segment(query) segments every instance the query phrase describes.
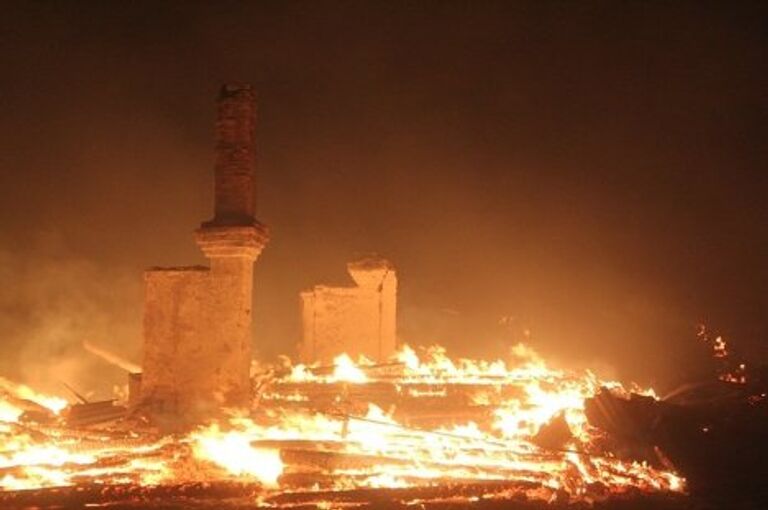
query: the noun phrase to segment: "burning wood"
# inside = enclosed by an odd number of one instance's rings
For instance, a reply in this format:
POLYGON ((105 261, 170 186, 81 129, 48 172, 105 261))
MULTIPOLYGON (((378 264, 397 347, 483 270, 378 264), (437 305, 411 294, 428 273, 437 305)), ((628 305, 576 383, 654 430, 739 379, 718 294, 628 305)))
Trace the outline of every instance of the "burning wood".
POLYGON ((140 366, 102 347, 97 346, 92 343, 87 341, 83 341, 83 346, 86 350, 110 364, 116 366, 129 373, 140 373, 142 370, 140 366))
MULTIPOLYGON (((688 385, 673 393, 664 401, 635 395, 619 396, 605 389, 586 401, 585 413, 591 423, 607 432, 612 449, 627 457, 642 458, 658 466, 670 465, 670 460, 690 477, 692 489, 709 502, 716 502, 731 508, 739 508, 738 497, 768 499, 768 494, 757 489, 763 486, 765 446, 768 442, 768 429, 764 426, 768 420, 768 386, 763 383, 747 384, 741 381, 727 382, 716 379, 711 381, 688 385)), ((751 506, 755 499, 750 499, 747 507, 751 506)))
POLYGON ((76 404, 69 407, 66 417, 67 426, 78 427, 105 423, 114 421, 124 417, 127 411, 125 407, 115 405, 113 400, 94 402, 76 404))
MULTIPOLYGON (((299 364, 262 387, 262 393, 250 415, 233 415, 187 433, 159 436, 135 417, 123 417, 124 410, 108 401, 68 406, 46 423, 28 419, 24 410, 4 415, 0 428, 0 487, 6 491, 60 487, 132 484, 147 488, 211 482, 245 482, 275 502, 303 501, 311 487, 324 487, 326 491, 434 487, 446 487, 470 483, 498 483, 517 495, 548 500, 567 493, 570 501, 601 499, 630 491, 675 493, 683 490, 684 480, 669 469, 617 458, 600 446, 601 432, 587 421, 584 402, 605 386, 624 392, 616 382, 604 381, 591 374, 575 374, 554 370, 530 352, 518 351, 518 364, 449 359, 441 349, 428 350, 422 357, 404 347, 388 365, 374 370, 345 356, 337 358, 331 370, 316 370, 299 364), (418 414, 418 402, 431 402, 429 414, 418 414), (105 430, 91 427, 98 422, 112 422, 105 430)), ((36 394, 38 402, 52 401, 36 394)), ((15 498, 9 491, 4 497, 9 501, 15 498)), ((1 405, 14 405, 6 398, 1 405)))

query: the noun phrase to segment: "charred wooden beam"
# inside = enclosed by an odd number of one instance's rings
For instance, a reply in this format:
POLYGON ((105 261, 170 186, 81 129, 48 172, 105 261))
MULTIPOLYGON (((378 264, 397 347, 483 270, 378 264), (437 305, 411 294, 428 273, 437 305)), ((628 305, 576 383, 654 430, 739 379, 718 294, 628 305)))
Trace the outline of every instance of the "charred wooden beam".
POLYGON ((528 489, 538 489, 539 484, 528 482, 492 481, 484 482, 475 482, 466 483, 445 483, 434 486, 384 489, 372 488, 366 488, 344 491, 323 491, 284 493, 266 498, 265 503, 279 506, 326 503, 335 504, 354 503, 377 504, 381 505, 391 502, 426 501, 444 498, 464 498, 465 505, 474 497, 487 497, 493 494, 499 494, 512 491, 519 494, 528 489))
POLYGON ((66 419, 67 425, 74 427, 98 424, 113 421, 122 418, 126 415, 127 411, 125 407, 115 405, 113 400, 77 404, 69 407, 66 419))
POLYGON ((199 504, 224 501, 235 498, 252 500, 263 493, 263 489, 259 484, 226 482, 213 483, 192 483, 147 487, 136 484, 124 484, 110 485, 92 484, 39 489, 0 492, 0 508, 5 510, 34 508, 79 509, 89 506, 100 505, 109 505, 109 509, 120 508, 188 508, 196 502, 199 504))

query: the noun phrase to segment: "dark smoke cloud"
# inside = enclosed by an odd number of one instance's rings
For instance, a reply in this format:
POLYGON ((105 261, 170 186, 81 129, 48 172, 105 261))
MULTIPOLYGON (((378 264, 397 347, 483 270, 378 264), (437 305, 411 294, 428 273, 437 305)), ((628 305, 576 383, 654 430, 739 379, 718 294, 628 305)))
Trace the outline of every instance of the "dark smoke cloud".
POLYGON ((259 217, 272 227, 273 238, 256 268, 257 352, 266 357, 291 351, 299 336, 297 291, 316 283, 345 283, 344 263, 355 252, 379 251, 396 262, 401 284, 401 336, 411 343, 439 341, 464 354, 501 354, 529 328, 532 346, 566 363, 613 365, 621 376, 662 383, 678 378, 695 348, 695 323, 706 321, 756 358, 765 357, 768 207, 765 201, 766 64, 765 5, 755 4, 538 2, 318 2, 6 3, 0 25, 0 227, 2 231, 2 369, 23 378, 44 380, 43 366, 67 365, 66 378, 80 381, 80 338, 90 337, 130 356, 140 351, 141 271, 146 266, 201 263, 191 232, 210 213, 213 98, 222 80, 252 80, 259 90, 259 217))

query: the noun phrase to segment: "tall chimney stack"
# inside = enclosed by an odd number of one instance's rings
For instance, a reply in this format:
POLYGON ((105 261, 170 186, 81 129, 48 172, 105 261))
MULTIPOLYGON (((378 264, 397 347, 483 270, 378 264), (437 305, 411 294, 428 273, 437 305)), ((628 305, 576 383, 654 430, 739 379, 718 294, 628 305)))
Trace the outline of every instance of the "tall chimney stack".
POLYGON ((255 160, 254 137, 254 92, 250 85, 223 85, 219 95, 216 128, 215 199, 213 219, 203 222, 195 233, 196 242, 209 261, 209 267, 201 266, 150 269, 145 272, 144 356, 140 398, 135 404, 164 427, 175 427, 198 422, 226 407, 248 407, 251 402, 250 366, 251 362, 253 265, 268 241, 268 229, 254 218, 254 172, 255 160))
POLYGON ((224 84, 220 91, 218 101, 218 112, 216 124, 215 202, 214 207, 214 218, 208 224, 219 226, 244 226, 253 225, 255 209, 255 149, 254 136, 255 114, 255 93, 249 84, 224 84))
POLYGON ((250 390, 249 370, 251 361, 253 264, 268 241, 268 229, 254 218, 255 151, 254 136, 255 95, 251 86, 246 84, 225 84, 219 94, 216 127, 215 199, 213 220, 203 223, 196 233, 197 244, 210 262, 210 271, 207 308, 208 322, 203 331, 204 341, 209 343, 208 358, 215 375, 212 386, 219 388, 225 397, 224 402, 229 405, 248 402, 250 390))

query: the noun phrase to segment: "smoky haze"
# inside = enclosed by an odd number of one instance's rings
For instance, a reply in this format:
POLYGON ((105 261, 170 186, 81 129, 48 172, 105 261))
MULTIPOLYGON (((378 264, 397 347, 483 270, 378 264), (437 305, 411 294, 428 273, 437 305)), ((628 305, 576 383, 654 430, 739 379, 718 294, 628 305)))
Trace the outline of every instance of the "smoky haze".
POLYGON ((211 215, 214 99, 220 83, 229 80, 251 81, 259 91, 257 217, 271 227, 272 240, 255 266, 255 351, 263 358, 292 353, 300 335, 298 291, 317 283, 346 284, 344 265, 355 253, 375 251, 391 259, 399 270, 400 340, 415 344, 441 343, 457 354, 496 356, 521 339, 560 363, 609 369, 621 378, 668 386, 696 370, 695 324, 705 322, 753 359, 765 361, 768 205, 766 201, 766 7, 760 3, 532 2, 88 2, 5 2, 0 27, 0 261, 2 265, 0 374, 52 388, 59 378, 100 393, 124 379, 119 371, 87 355, 80 346, 84 339, 140 360, 141 271, 148 266, 203 263, 191 231, 211 215))

